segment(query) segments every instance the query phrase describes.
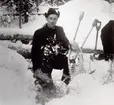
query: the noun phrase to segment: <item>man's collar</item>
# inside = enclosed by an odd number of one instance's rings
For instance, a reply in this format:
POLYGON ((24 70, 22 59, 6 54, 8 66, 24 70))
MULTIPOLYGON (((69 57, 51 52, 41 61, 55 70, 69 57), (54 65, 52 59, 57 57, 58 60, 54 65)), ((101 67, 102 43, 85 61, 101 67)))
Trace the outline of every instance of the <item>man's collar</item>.
POLYGON ((50 29, 54 30, 56 27, 56 26, 52 28, 53 27, 50 27, 47 23, 46 26, 47 27, 50 29))

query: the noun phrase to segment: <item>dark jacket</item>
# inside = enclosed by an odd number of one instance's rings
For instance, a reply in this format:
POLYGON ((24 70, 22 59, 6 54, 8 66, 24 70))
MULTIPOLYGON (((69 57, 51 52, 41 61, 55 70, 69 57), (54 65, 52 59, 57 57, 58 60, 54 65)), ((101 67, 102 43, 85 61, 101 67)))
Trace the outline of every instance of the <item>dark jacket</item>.
POLYGON ((47 37, 52 36, 50 35, 54 36, 52 35, 56 34, 57 43, 61 42, 63 47, 67 49, 68 51, 69 49, 69 42, 66 36, 65 35, 65 34, 62 27, 58 26, 57 25, 55 29, 53 29, 49 28, 46 24, 45 26, 35 31, 32 44, 32 48, 31 53, 33 66, 33 70, 35 70, 39 68, 40 68, 41 64, 41 58, 42 60, 41 55, 42 52, 41 51, 41 46, 43 46, 47 44, 48 44, 47 37))
POLYGON ((104 53, 105 54, 114 54, 114 21, 112 20, 111 20, 102 28, 101 33, 101 39, 103 47, 104 53))

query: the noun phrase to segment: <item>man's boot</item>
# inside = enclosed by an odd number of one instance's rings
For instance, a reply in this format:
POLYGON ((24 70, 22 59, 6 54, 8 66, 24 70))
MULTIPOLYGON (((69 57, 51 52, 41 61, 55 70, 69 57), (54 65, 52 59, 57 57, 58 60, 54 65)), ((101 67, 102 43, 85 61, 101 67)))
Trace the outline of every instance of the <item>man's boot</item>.
POLYGON ((68 85, 71 79, 70 75, 66 75, 64 73, 61 79, 66 85, 68 85))

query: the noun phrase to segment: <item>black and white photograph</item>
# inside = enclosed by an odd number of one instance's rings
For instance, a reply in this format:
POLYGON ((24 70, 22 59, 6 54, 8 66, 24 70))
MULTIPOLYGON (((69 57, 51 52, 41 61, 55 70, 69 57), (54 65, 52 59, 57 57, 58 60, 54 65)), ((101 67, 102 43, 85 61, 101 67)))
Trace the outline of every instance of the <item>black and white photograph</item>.
POLYGON ((0 105, 114 105, 114 43, 114 0, 0 0, 0 105))

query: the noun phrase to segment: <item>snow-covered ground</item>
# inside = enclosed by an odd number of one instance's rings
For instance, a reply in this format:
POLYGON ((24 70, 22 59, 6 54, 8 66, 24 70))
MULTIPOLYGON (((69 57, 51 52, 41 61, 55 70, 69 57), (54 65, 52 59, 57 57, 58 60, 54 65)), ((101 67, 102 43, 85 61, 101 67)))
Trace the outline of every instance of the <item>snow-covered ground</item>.
MULTIPOLYGON (((91 70, 96 69, 96 71, 93 75, 95 76, 93 78, 93 76, 89 74, 89 64, 90 60, 89 58, 89 54, 84 54, 84 61, 85 69, 87 73, 83 74, 80 74, 74 77, 74 78, 71 82, 68 87, 70 90, 69 94, 61 98, 57 98, 50 101, 51 102, 46 103, 46 105, 59 105, 57 104, 64 105, 70 105, 68 104, 76 105, 74 104, 83 105, 105 105, 109 104, 110 105, 114 105, 113 96, 114 98, 114 92, 113 87, 114 89, 114 84, 113 82, 108 84, 103 85, 103 75, 104 77, 107 73, 108 68, 109 70, 109 66, 108 62, 102 61, 97 61, 91 62, 91 70)), ((1 75, 0 84, 0 104, 3 105, 28 105, 36 105, 35 102, 35 97, 36 93, 32 90, 34 87, 33 83, 34 79, 33 80, 31 71, 28 71, 27 68, 27 63, 25 59, 14 51, 11 50, 3 47, 0 47, 0 56, 1 60, 0 65, 0 77, 1 75)), ((60 80, 61 75, 62 71, 61 71, 56 70, 52 72, 54 80, 60 80)))
POLYGON ((91 68, 92 70, 96 69, 96 71, 93 75, 88 73, 90 72, 89 68, 89 64, 90 60, 89 58, 89 54, 84 55, 84 57, 85 62, 84 65, 85 65, 85 69, 87 73, 83 74, 80 74, 74 77, 74 78, 71 82, 68 87, 70 88, 70 93, 67 95, 60 99, 55 99, 46 104, 47 105, 65 105, 70 105, 68 104, 77 105, 109 105, 107 104, 112 105, 114 104, 113 98, 114 96, 114 92, 113 87, 114 89, 114 83, 112 82, 111 82, 108 84, 103 84, 104 79, 103 79, 106 74, 107 76, 107 71, 109 68, 109 63, 108 63, 104 61, 97 61, 91 62, 91 68))
MULTIPOLYGON (((68 87, 69 89, 69 94, 61 98, 57 98, 50 101, 50 102, 46 103, 46 105, 70 105, 68 104, 77 105, 114 105, 113 96, 114 98, 114 83, 112 82, 103 85, 103 79, 105 75, 107 75, 109 67, 109 62, 103 61, 97 61, 91 62, 89 58, 91 56, 88 54, 84 54, 84 67, 86 71, 86 73, 75 76, 71 82, 68 87), (91 68, 92 70, 96 70, 94 74, 89 74, 90 71, 89 66, 90 62, 91 64, 91 68)), ((34 100, 36 94, 33 90, 34 86, 33 83, 34 79, 33 79, 31 71, 27 70, 27 63, 25 59, 20 55, 14 51, 4 47, 0 47, 0 100, 0 105, 36 105, 35 100, 35 98, 34 100)), ((102 27, 111 19, 113 19, 113 10, 112 6, 105 1, 101 0, 73 0, 60 7, 60 11, 61 15, 57 25, 63 25, 66 35, 71 41, 75 33, 78 22, 78 19, 81 12, 85 13, 78 32, 78 37, 77 35, 76 40, 80 46, 90 29, 92 25, 93 20, 96 18, 102 21, 102 27)), ((6 29, 0 29, 0 32, 6 32, 6 34, 12 33, 20 33, 29 34, 33 35, 34 31, 45 23, 45 18, 42 16, 36 16, 36 21, 27 23, 23 27, 23 29, 6 29)), ((84 47, 93 48, 95 40, 96 31, 94 29, 91 34, 84 47)), ((56 80, 60 80, 60 78, 62 71, 55 70, 52 74, 53 74, 53 79, 56 80)), ((102 48, 102 46, 99 37, 98 48, 102 48)))

